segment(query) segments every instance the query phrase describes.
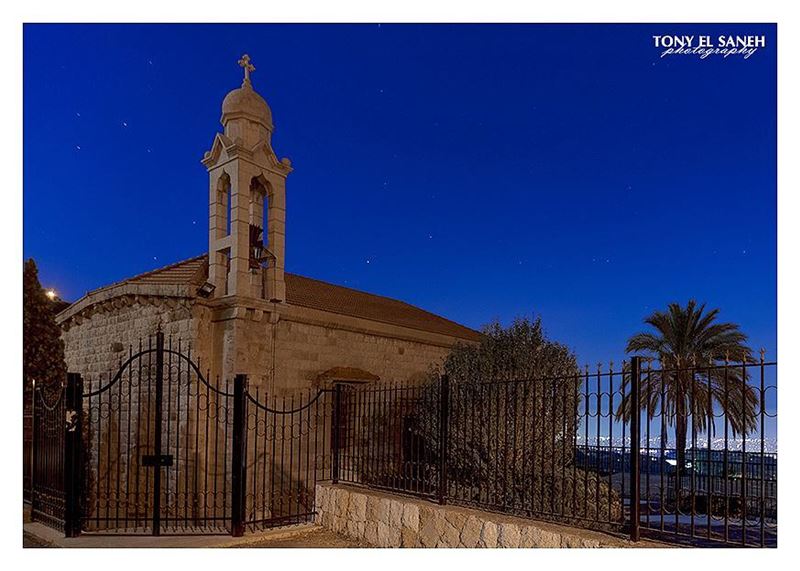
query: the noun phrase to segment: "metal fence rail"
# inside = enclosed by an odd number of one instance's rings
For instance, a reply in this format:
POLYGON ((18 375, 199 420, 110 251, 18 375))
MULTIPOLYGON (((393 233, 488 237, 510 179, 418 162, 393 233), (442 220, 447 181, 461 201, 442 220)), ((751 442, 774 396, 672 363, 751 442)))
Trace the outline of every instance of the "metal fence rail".
POLYGON ((766 422, 775 418, 769 392, 775 388, 775 364, 763 361, 755 363, 728 363, 680 368, 655 368, 652 363, 635 358, 616 371, 612 365, 555 377, 502 381, 463 379, 456 383, 444 376, 432 383, 371 386, 337 385, 334 396, 332 479, 432 500, 626 534, 636 541, 643 534, 661 539, 705 545, 774 546, 777 541, 777 454, 767 450, 766 422), (684 419, 685 446, 678 446, 680 417, 684 419), (703 399, 698 383, 711 384, 703 399), (671 398, 668 391, 679 391, 680 398, 671 398), (684 405, 686 413, 674 410, 684 405))

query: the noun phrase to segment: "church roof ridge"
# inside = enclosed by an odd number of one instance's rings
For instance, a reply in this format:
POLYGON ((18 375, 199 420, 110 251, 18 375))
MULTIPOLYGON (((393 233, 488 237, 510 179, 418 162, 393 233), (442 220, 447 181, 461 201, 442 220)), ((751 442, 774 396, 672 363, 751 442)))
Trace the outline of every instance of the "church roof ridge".
POLYGON ((170 270, 191 262, 200 261, 204 261, 208 258, 207 254, 202 254, 166 265, 162 267, 147 271, 122 281, 123 283, 146 278, 151 275, 156 273, 170 270))
MULTIPOLYGON (((162 267, 153 269, 112 283, 89 291, 83 297, 113 288, 122 285, 132 283, 139 283, 146 282, 156 274, 163 272, 167 272, 174 269, 182 269, 187 264, 198 261, 205 261, 207 258, 207 253, 171 263, 162 267)), ((177 280, 173 283, 182 284, 187 280, 177 280)))
MULTIPOLYGON (((357 311, 348 311, 344 308, 340 311, 332 307, 318 308, 326 311, 370 319, 396 325, 402 325, 417 329, 430 330, 419 325, 399 323, 396 319, 381 318, 381 316, 357 315, 355 313, 369 313, 363 305, 365 298, 398 306, 398 309, 407 309, 417 313, 419 317, 424 316, 440 322, 443 322, 461 330, 459 336, 477 340, 482 335, 475 330, 439 315, 402 300, 337 284, 314 278, 286 272, 287 284, 287 302, 294 305, 301 305, 314 308, 314 304, 307 304, 297 298, 297 290, 289 287, 289 280, 298 279, 316 283, 326 288, 333 288, 363 298, 359 300, 353 300, 352 306, 357 311)), ((385 305, 380 310, 388 309, 385 305)))
MULTIPOLYGON (((479 340, 481 334, 473 329, 404 301, 397 299, 297 274, 285 272, 288 304, 425 331, 471 340, 479 340)), ((139 274, 89 292, 84 297, 125 284, 146 284, 187 285, 194 282, 200 270, 206 271, 208 254, 202 254, 139 274)))

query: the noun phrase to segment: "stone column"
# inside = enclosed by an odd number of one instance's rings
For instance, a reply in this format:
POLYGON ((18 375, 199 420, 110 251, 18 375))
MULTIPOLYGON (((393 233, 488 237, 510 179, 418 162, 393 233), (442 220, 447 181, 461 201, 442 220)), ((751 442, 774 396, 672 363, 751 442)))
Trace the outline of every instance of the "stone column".
POLYGON ((249 261, 250 257, 249 246, 249 179, 247 175, 247 170, 241 161, 236 161, 232 170, 231 179, 232 192, 231 201, 230 268, 228 276, 228 294, 251 297, 249 274, 250 274, 249 261))
POLYGON ((267 225, 268 239, 268 246, 275 258, 269 265, 266 278, 267 284, 267 299, 282 302, 286 300, 286 293, 284 277, 285 249, 286 207, 285 185, 286 179, 280 176, 272 175, 269 180, 271 188, 268 205, 268 221, 267 225))
POLYGON ((228 201, 230 182, 229 176, 220 168, 210 173, 209 182, 209 280, 216 288, 216 296, 224 295, 226 283, 228 256, 224 251, 227 246, 225 239, 227 235, 228 201))

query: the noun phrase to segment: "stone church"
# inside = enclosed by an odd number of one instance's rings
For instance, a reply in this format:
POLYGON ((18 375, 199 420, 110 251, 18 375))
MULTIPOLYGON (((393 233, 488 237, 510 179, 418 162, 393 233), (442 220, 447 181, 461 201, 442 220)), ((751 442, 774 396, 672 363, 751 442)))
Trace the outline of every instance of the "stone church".
POLYGON ((273 121, 270 106, 253 88, 249 74, 255 69, 246 55, 238 62, 245 72, 242 86, 229 92, 222 102, 222 133, 215 134, 210 148, 201 160, 209 175, 209 252, 89 292, 56 316, 63 330, 68 370, 83 374, 88 381, 112 374, 131 346, 160 329, 183 344, 212 376, 229 379, 238 373, 248 374, 251 383, 277 395, 298 388, 320 387, 337 380, 359 382, 412 381, 423 376, 432 364, 439 363, 455 344, 478 342, 481 334, 445 318, 396 300, 285 272, 287 179, 293 170, 289 158, 278 159, 272 147, 273 121))

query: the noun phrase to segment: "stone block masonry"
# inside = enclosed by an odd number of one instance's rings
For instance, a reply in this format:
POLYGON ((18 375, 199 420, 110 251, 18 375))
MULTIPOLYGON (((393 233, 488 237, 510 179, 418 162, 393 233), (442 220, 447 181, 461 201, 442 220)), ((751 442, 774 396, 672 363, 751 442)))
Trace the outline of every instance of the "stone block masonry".
POLYGON ((355 327, 350 328, 343 326, 341 317, 334 314, 326 315, 327 324, 316 323, 307 312, 292 308, 276 325, 268 324, 253 328, 252 334, 247 337, 248 346, 254 344, 257 339, 269 339, 275 334, 275 370, 265 375, 265 379, 260 382, 258 372, 266 370, 263 365, 255 362, 248 370, 252 383, 266 385, 271 392, 288 393, 299 388, 316 387, 315 379, 322 372, 336 366, 355 367, 376 375, 384 382, 408 382, 421 381, 431 366, 439 365, 455 343, 456 339, 447 339, 448 344, 437 345, 422 339, 403 339, 397 332, 363 320, 355 327))
POLYGON ((182 341, 184 352, 190 345, 193 360, 202 360, 202 374, 210 373, 209 382, 213 382, 218 375, 224 383, 238 373, 248 374, 249 385, 276 397, 289 396, 300 390, 322 388, 316 379, 323 372, 334 367, 354 367, 378 376, 382 382, 418 382, 423 380, 432 366, 439 365, 459 339, 336 314, 285 305, 271 314, 262 312, 234 312, 209 306, 205 301, 188 298, 173 300, 155 296, 161 290, 151 288, 152 297, 132 296, 116 306, 110 301, 92 305, 73 315, 81 307, 71 308, 60 316, 68 370, 83 374, 86 387, 97 387, 108 381, 128 356, 130 347, 137 353, 140 338, 145 344, 160 326, 168 338, 182 341))
POLYGON ((597 532, 454 506, 442 506, 423 500, 349 486, 322 483, 316 487, 316 523, 336 533, 379 547, 493 547, 516 548, 527 547, 554 548, 646 547, 661 546, 647 541, 633 543, 621 538, 597 532))

